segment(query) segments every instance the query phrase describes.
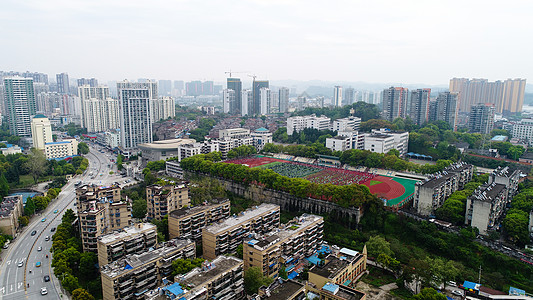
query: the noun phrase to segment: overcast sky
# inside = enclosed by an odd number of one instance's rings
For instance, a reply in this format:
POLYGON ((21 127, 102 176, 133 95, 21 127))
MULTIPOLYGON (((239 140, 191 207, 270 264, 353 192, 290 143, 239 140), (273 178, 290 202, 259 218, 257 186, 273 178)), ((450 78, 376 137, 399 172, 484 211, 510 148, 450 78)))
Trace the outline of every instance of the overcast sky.
POLYGON ((53 74, 68 71, 70 78, 95 77, 102 81, 141 78, 223 81, 226 76, 224 72, 230 70, 247 72, 233 75, 243 77, 255 73, 260 79, 281 80, 287 79, 308 80, 419 83, 447 85, 451 77, 480 77, 492 80, 521 77, 531 79, 533 70, 532 23, 533 1, 450 1, 399 1, 265 0, 243 1, 231 0, 223 1, 201 0, 180 1, 88 0, 3 0, 0 9, 0 70, 35 71, 53 74))

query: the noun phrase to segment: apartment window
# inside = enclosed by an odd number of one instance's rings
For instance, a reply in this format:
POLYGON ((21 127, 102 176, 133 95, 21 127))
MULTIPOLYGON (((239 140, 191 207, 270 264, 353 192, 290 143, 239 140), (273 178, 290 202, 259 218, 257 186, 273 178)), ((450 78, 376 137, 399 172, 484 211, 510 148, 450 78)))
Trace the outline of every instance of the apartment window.
POLYGON ((253 258, 249 258, 249 261, 252 262, 253 260, 253 258))

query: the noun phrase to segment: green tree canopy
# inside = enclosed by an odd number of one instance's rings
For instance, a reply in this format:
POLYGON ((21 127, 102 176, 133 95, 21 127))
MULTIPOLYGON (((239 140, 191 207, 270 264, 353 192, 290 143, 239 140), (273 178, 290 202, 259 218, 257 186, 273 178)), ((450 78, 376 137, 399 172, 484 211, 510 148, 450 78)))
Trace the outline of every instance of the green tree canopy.
POLYGON ((244 284, 247 294, 251 295, 257 293, 258 289, 262 286, 266 286, 270 285, 273 281, 273 279, 267 276, 263 275, 259 267, 250 267, 245 271, 244 280, 244 284))

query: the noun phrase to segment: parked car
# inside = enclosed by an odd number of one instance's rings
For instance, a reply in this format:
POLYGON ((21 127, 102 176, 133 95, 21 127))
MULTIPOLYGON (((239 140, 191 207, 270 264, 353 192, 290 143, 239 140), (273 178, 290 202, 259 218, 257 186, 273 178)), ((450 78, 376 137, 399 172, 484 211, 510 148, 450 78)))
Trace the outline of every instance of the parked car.
POLYGON ((451 292, 453 295, 462 296, 463 296, 463 295, 462 291, 458 290, 454 290, 451 292))

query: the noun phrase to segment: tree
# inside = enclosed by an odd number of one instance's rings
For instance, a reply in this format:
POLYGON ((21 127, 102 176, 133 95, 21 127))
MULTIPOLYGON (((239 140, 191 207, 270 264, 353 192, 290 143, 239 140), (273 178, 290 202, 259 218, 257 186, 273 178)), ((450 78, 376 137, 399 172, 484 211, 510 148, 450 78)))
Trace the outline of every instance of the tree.
POLYGON ((24 207, 24 215, 28 216, 32 216, 35 212, 35 204, 32 198, 30 197, 31 198, 27 198, 26 203, 24 207))
POLYGON ((89 148, 87 144, 83 142, 80 142, 78 145, 78 153, 83 154, 88 154, 89 152, 89 148))
POLYGON ((173 277, 180 274, 185 274, 194 269, 194 268, 201 267, 203 262, 204 262, 204 259, 200 258, 195 258, 197 259, 178 259, 173 261, 172 264, 172 277, 173 277))
POLYGON ((247 294, 251 295, 257 293, 258 289, 262 286, 266 286, 270 285, 273 281, 273 279, 267 276, 263 276, 261 269, 258 267, 249 267, 245 272, 244 279, 244 283, 247 294))
POLYGON ((39 177, 45 172, 47 164, 47 161, 45 156, 42 150, 34 148, 32 148, 28 156, 28 160, 26 162, 25 166, 28 170, 29 172, 32 176, 36 185, 37 182, 39 177))
POLYGON ((9 193, 9 186, 6 178, 4 174, 2 173, 0 176, 0 199, 8 195, 9 193))
POLYGON ((237 246, 236 251, 237 257, 241 259, 243 258, 243 244, 241 243, 237 246))
POLYGON ((431 288, 425 288, 418 294, 413 296, 413 299, 418 300, 445 300, 448 298, 442 294, 438 293, 435 289, 431 288))
POLYGON ((366 244, 368 253, 368 256, 377 258, 380 254, 384 254, 390 257, 392 257, 393 253, 391 249, 390 248, 390 243, 383 238, 383 237, 377 235, 370 237, 370 238, 366 244))
POLYGON ((75 300, 94 300, 95 298, 86 290, 82 288, 78 288, 72 291, 72 299, 75 300))
POLYGON ((503 225, 507 234, 509 239, 514 242, 518 245, 523 246, 529 242, 528 226, 529 220, 529 215, 525 212, 517 209, 512 208, 508 212, 503 221, 503 225))
POLYGON ((61 282, 61 284, 67 291, 71 293, 75 290, 79 288, 80 288, 79 281, 78 283, 78 278, 73 276, 72 274, 67 274, 61 282))
POLYGON ((85 252, 80 254, 79 265, 79 272, 83 277, 88 279, 91 278, 96 278, 98 271, 95 266, 98 262, 98 258, 96 254, 92 252, 85 252))
POLYGON ((28 225, 29 223, 29 217, 27 216, 21 216, 18 218, 20 226, 23 227, 28 225))
POLYGON ((133 201, 132 208, 132 215, 134 218, 143 219, 146 217, 147 209, 147 204, 146 200, 142 199, 137 199, 133 201))

